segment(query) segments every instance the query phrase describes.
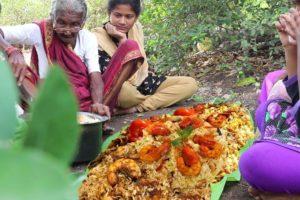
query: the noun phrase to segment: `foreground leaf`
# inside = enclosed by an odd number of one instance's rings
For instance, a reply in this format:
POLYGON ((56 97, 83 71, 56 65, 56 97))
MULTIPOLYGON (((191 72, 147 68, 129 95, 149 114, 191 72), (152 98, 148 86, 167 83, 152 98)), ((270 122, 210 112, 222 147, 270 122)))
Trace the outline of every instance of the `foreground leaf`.
POLYGON ((1 161, 0 170, 0 189, 1 199, 14 200, 63 200, 76 199, 76 192, 72 191, 72 187, 73 178, 66 167, 52 158, 41 152, 24 150, 22 153, 5 150, 1 150, 0 153, 0 163, 1 161))
POLYGON ((15 130, 16 128, 17 121, 16 112, 15 106, 17 102, 17 90, 15 81, 12 73, 10 68, 6 62, 4 61, 0 61, 0 78, 1 82, 0 87, 0 97, 1 101, 0 106, 0 128, 1 126, 0 135, 0 148, 4 143, 8 144, 8 140, 12 138, 15 130))
POLYGON ((50 154, 63 162, 63 163, 68 164, 73 159, 75 150, 76 149, 79 137, 79 127, 77 123, 77 107, 75 98, 68 83, 67 79, 62 70, 58 67, 52 67, 49 73, 49 75, 40 89, 40 92, 35 103, 33 105, 31 122, 28 125, 28 130, 24 145, 28 147, 38 148, 50 154))
POLYGON ((24 140, 26 136, 26 134, 25 136, 28 127, 27 122, 22 119, 18 119, 18 122, 14 136, 10 143, 11 143, 11 147, 16 150, 20 150, 21 151, 23 146, 24 140))

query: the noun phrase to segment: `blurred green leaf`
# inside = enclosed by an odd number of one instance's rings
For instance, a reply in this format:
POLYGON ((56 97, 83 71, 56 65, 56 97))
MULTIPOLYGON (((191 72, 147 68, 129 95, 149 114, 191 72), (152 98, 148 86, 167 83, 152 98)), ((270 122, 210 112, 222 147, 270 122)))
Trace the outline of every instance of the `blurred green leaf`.
POLYGON ((79 137, 79 127, 77 123, 77 109, 75 97, 69 85, 67 78, 62 70, 56 66, 52 66, 48 76, 43 84, 40 88, 40 92, 36 100, 33 105, 32 115, 30 123, 28 125, 28 129, 24 144, 25 146, 39 149, 50 154, 67 165, 73 159, 75 150, 76 149, 79 137))
POLYGON ((197 102, 199 102, 203 101, 203 97, 202 97, 198 95, 194 94, 191 98, 193 100, 197 102))
POLYGON ((0 189, 1 199, 6 200, 67 200, 76 199, 77 194, 75 190, 71 187, 74 180, 70 173, 68 173, 68 168, 47 155, 41 152, 34 150, 25 150, 21 153, 7 150, 0 150, 0 158, 1 162, 0 169, 0 189))
POLYGON ((184 140, 180 137, 176 139, 171 142, 171 144, 175 147, 179 146, 182 142, 184 140))
POLYGON ((241 79, 237 82, 237 86, 240 87, 249 86, 247 85, 255 84, 257 82, 255 78, 256 77, 247 77, 242 79, 241 79))
POLYGON ((210 103, 215 104, 221 104, 227 102, 227 99, 226 99, 222 97, 218 97, 214 98, 211 102, 210 100, 210 103))
POLYGON ((26 121, 22 119, 18 119, 18 123, 15 134, 14 135, 13 140, 11 142, 12 148, 16 150, 21 150, 23 146, 24 141, 28 127, 28 126, 26 121))
POLYGON ((17 92, 16 86, 15 79, 8 64, 4 61, 0 61, 0 78, 1 82, 0 87, 0 97, 1 101, 0 106, 0 128, 1 126, 0 135, 0 147, 7 146, 9 140, 12 138, 15 131, 17 122, 16 109, 15 107, 17 103, 17 92))

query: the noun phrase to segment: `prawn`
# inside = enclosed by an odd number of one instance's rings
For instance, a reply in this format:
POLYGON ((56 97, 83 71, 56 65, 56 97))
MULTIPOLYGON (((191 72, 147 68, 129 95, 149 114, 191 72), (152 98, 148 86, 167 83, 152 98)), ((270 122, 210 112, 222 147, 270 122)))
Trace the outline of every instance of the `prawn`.
POLYGON ((193 138, 193 142, 200 145, 200 149, 199 154, 204 157, 209 158, 218 158, 223 152, 223 146, 219 143, 214 140, 214 136, 211 134, 206 134, 208 135, 200 136, 196 136, 193 138))
POLYGON ((188 146, 184 146, 182 150, 182 154, 180 158, 179 156, 176 160, 177 167, 180 173, 184 176, 198 176, 201 171, 201 165, 199 155, 190 147, 188 146))
POLYGON ((123 172, 127 174, 129 177, 134 178, 139 178, 141 175, 141 171, 138 165, 134 160, 130 159, 119 159, 117 160, 109 166, 107 176, 108 183, 112 186, 116 185, 118 182, 118 174, 119 172, 123 172))
POLYGON ((147 145, 143 147, 142 148, 139 152, 139 156, 142 161, 151 162, 153 162, 159 160, 162 156, 170 151, 171 146, 170 141, 165 141, 161 146, 157 147, 153 145, 147 145))
POLYGON ((216 128, 220 128, 224 126, 228 117, 227 118, 226 114, 218 114, 217 116, 211 115, 207 118, 207 120, 212 126, 216 128))
POLYGON ((156 122, 152 124, 145 129, 152 135, 155 136, 167 136, 171 133, 169 129, 168 129, 164 123, 158 122, 156 122))

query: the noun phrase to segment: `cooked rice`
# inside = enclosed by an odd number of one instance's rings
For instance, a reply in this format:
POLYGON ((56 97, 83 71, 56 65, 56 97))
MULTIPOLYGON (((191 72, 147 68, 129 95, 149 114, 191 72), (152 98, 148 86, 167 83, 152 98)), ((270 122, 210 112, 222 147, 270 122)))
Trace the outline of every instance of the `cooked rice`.
POLYGON ((200 157, 201 167, 201 173, 197 176, 183 176, 177 168, 176 159, 180 156, 178 148, 173 146, 167 155, 163 155, 161 159, 155 162, 149 163, 140 160, 137 154, 145 145, 154 145, 158 147, 167 139, 173 141, 179 137, 176 131, 180 129, 178 123, 183 117, 163 116, 170 119, 164 123, 171 132, 170 136, 159 136, 153 137, 144 129, 144 136, 135 142, 129 143, 119 146, 110 146, 99 158, 95 167, 91 168, 87 178, 83 183, 80 189, 79 196, 80 200, 120 199, 201 199, 205 200, 210 199, 210 188, 211 184, 221 180, 225 175, 234 172, 238 167, 239 154, 238 151, 248 140, 254 136, 253 129, 247 110, 242 107, 237 105, 229 106, 224 104, 220 105, 205 104, 205 112, 197 116, 205 120, 210 116, 225 113, 229 113, 228 120, 222 128, 197 128, 193 130, 185 144, 190 146, 197 153, 200 149, 200 145, 195 143, 191 140, 194 136, 203 136, 209 134, 214 134, 214 140, 222 145, 223 149, 222 153, 219 157, 215 159, 200 157), (138 165, 142 173, 141 177, 135 180, 129 177, 127 173, 121 171, 118 175, 118 184, 112 187, 109 183, 107 174, 109 166, 117 160, 123 158, 129 158, 134 160, 138 165))

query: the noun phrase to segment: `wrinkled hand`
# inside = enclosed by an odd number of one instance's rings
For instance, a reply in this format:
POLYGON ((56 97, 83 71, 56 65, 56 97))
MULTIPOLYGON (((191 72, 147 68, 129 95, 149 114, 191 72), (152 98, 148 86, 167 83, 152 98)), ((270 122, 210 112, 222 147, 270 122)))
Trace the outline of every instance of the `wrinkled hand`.
POLYGON ((23 56, 21 52, 19 51, 13 51, 8 58, 8 62, 9 62, 12 68, 12 70, 17 80, 19 86, 20 85, 21 85, 25 77, 27 70, 27 65, 23 56))
POLYGON ((95 113, 101 115, 105 115, 109 117, 110 119, 111 115, 110 112, 109 107, 103 104, 97 103, 93 103, 95 104, 92 104, 90 109, 92 113, 95 113))
POLYGON ((113 37, 117 38, 119 41, 120 42, 121 42, 127 39, 127 38, 126 34, 119 31, 118 31, 116 27, 109 22, 105 24, 105 28, 108 34, 113 37))

